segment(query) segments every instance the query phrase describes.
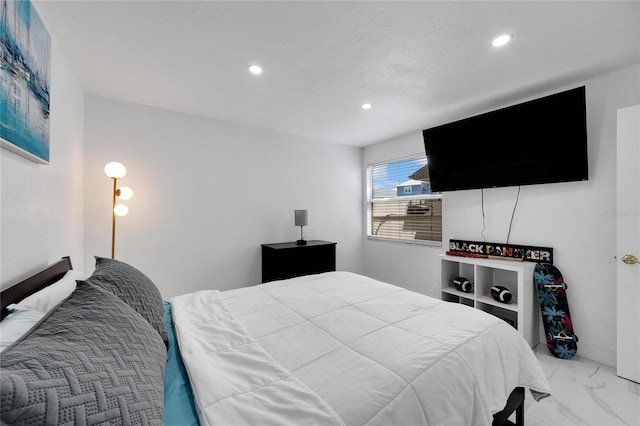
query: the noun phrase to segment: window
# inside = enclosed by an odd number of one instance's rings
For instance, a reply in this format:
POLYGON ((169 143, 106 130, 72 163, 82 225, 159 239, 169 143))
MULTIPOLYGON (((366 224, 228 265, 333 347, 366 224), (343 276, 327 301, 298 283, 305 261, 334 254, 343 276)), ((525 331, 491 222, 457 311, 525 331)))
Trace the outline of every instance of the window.
POLYGON ((431 193, 426 157, 422 156, 402 160, 371 165, 367 168, 368 181, 367 190, 368 213, 367 228, 367 234, 369 238, 392 240, 409 241, 419 243, 442 243, 442 202, 441 193, 431 193))

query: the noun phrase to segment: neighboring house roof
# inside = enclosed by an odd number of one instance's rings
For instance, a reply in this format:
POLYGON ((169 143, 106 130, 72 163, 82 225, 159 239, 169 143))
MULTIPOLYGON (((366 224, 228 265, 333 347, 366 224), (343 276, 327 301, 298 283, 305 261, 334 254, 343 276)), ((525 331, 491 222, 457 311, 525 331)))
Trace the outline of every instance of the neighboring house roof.
POLYGON ((423 183, 423 181, 415 180, 410 180, 397 185, 397 187, 410 186, 422 185, 423 183))
POLYGON ((421 168, 408 177, 413 180, 424 181, 430 181, 429 171, 428 170, 428 166, 426 165, 421 168))

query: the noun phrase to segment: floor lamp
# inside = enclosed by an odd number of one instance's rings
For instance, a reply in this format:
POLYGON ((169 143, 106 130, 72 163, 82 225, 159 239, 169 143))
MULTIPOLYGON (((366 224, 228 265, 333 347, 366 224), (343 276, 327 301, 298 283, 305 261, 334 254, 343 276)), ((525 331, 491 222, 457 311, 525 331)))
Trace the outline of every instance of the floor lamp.
POLYGON ((117 162, 109 162, 104 169, 106 175, 113 180, 112 209, 112 224, 111 257, 114 260, 115 250, 116 216, 125 216, 128 212, 128 207, 124 204, 116 204, 117 199, 126 200, 130 199, 133 195, 131 188, 125 187, 117 188, 117 181, 126 175, 126 170, 125 166, 117 162))

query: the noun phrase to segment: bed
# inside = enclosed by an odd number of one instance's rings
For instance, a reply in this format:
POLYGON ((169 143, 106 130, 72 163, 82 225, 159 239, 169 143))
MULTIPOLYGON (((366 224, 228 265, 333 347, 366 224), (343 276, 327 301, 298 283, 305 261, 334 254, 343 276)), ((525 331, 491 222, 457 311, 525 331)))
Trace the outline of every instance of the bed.
MULTIPOLYGON (((515 412, 516 424, 524 424, 523 402, 526 387, 537 400, 551 393, 548 383, 530 348, 512 327, 486 313, 424 296, 356 274, 337 272, 306 276, 223 292, 209 290, 179 296, 164 302, 152 282, 134 267, 114 260, 97 258, 96 271, 34 323, 27 332, 1 352, 2 422, 8 424, 33 424, 92 423, 168 425, 251 424, 380 424, 509 424, 508 417, 515 412)), ((9 320, 18 310, 7 309, 68 278, 72 267, 67 257, 42 272, 2 292, 2 312, 9 320)))

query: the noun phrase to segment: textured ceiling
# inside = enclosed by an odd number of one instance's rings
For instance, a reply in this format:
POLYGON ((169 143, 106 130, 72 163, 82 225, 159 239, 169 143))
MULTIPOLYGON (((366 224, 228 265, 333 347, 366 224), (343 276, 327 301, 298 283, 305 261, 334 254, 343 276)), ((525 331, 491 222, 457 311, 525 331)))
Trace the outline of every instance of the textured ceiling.
POLYGON ((118 99, 333 142, 363 146, 500 106, 640 61, 640 1, 539 2, 508 1, 486 2, 258 1, 83 1, 35 1, 36 7, 85 92, 118 99), (492 38, 502 33, 514 34, 511 44, 499 49, 490 46, 492 38), (258 77, 247 73, 247 67, 254 62, 264 67, 264 73, 258 77), (374 108, 365 112, 359 106, 368 101, 374 108))

